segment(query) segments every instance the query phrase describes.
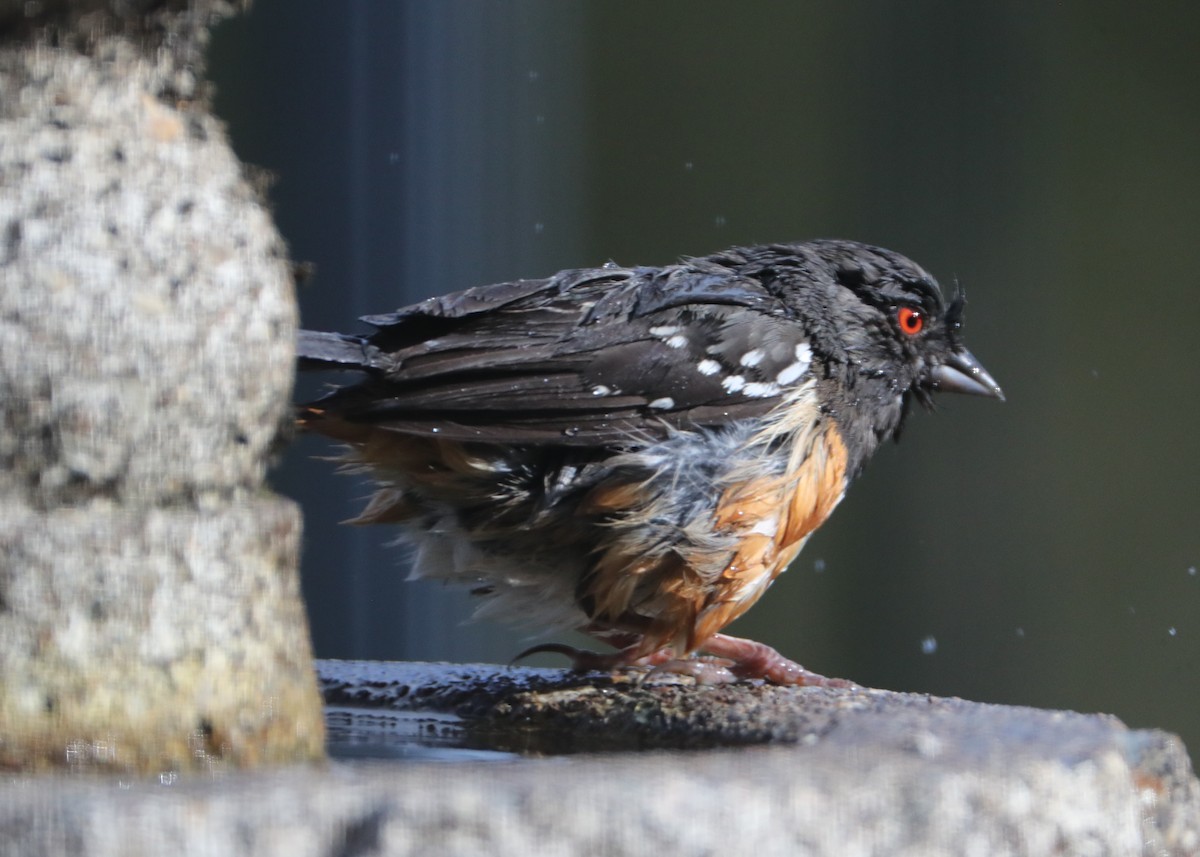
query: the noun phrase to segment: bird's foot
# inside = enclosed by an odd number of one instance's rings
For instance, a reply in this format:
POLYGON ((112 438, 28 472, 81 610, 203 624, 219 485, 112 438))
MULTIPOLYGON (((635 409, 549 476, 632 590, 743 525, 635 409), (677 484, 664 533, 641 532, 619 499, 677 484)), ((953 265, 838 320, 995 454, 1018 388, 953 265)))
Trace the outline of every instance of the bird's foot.
POLYGON ((739 678, 760 679, 780 685, 811 686, 837 688, 858 688, 857 684, 849 680, 822 676, 783 656, 772 647, 754 641, 717 633, 702 645, 703 651, 728 662, 730 672, 739 678))
POLYGON ((523 651, 514 658, 514 662, 536 653, 560 654, 570 658, 572 670, 616 672, 625 669, 651 668, 643 674, 641 681, 652 681, 657 677, 669 675, 690 676, 700 685, 728 684, 744 679, 758 679, 780 685, 844 688, 857 688, 857 684, 848 680, 822 676, 783 656, 770 646, 745 639, 717 633, 703 644, 703 655, 680 658, 667 649, 641 655, 633 644, 614 652, 598 653, 559 643, 539 644, 523 651))
POLYGON ((737 683, 741 677, 735 670, 736 663, 728 659, 705 656, 693 656, 686 658, 670 658, 658 664, 646 674, 644 681, 652 683, 659 677, 668 675, 677 676, 691 676, 697 684, 706 686, 737 683))

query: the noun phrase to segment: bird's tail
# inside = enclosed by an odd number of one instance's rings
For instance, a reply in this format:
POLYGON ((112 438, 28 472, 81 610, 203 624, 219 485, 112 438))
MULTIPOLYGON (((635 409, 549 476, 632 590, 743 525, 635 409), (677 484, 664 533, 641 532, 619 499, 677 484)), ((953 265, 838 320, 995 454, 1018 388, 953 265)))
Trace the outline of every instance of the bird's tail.
MULTIPOLYGON (((360 371, 372 374, 377 370, 381 351, 362 337, 338 333, 300 330, 297 336, 297 368, 302 371, 360 371)), ((358 384, 332 391, 314 402, 297 405, 295 410, 296 426, 302 431, 311 431, 348 443, 363 443, 369 436, 371 426, 346 420, 344 416, 345 406, 362 396, 358 384)))
POLYGON ((337 333, 300 330, 297 337, 297 354, 298 368, 303 371, 324 370, 366 370, 374 368, 377 349, 361 337, 337 333))

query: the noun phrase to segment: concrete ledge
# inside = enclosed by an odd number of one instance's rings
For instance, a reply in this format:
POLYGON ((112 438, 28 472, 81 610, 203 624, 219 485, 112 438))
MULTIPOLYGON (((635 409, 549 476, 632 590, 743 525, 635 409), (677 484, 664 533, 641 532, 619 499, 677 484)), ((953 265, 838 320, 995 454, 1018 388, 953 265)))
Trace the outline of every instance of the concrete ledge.
POLYGON ((1129 730, 1112 717, 999 706, 873 690, 788 689, 746 685, 702 689, 682 683, 652 686, 557 671, 470 666, 348 663, 319 662, 327 695, 342 712, 357 705, 364 715, 415 714, 452 728, 457 716, 467 738, 542 731, 638 735, 639 743, 683 743, 690 732, 698 743, 774 743, 692 752, 662 750, 547 758, 464 755, 458 764, 359 762, 192 779, 124 782, 57 776, 0 783, 0 853, 107 855, 167 852, 186 855, 507 854, 618 855, 732 854, 775 855, 1193 855, 1200 849, 1200 791, 1181 742, 1162 732, 1129 730))
POLYGON ((769 688, 748 684, 719 688, 640 684, 550 670, 506 670, 502 667, 319 662, 326 694, 342 713, 356 706, 365 715, 416 714, 428 724, 459 725, 469 740, 542 731, 638 736, 639 743, 702 744, 761 743, 755 747, 539 757, 461 755, 462 762, 333 762, 325 766, 151 781, 64 777, 14 778, 0 784, 0 853, 105 856, 168 852, 184 855, 588 855, 699 855, 703 853, 856 857, 862 855, 1193 855, 1200 850, 1200 791, 1180 740, 1163 732, 1129 730, 1113 717, 1000 706, 885 691, 769 688))
POLYGON ((0 850, 28 855, 87 854, 94 857, 167 852, 184 855, 492 855, 539 854, 572 855, 722 854, 783 855, 1074 855, 1194 853, 1147 842, 1140 817, 1147 805, 1121 778, 1121 762, 1113 756, 1067 766, 1024 758, 956 771, 914 753, 820 746, 632 755, 456 765, 333 764, 327 770, 297 769, 245 775, 215 783, 181 783, 169 787, 50 779, 36 788, 0 787, 0 850))

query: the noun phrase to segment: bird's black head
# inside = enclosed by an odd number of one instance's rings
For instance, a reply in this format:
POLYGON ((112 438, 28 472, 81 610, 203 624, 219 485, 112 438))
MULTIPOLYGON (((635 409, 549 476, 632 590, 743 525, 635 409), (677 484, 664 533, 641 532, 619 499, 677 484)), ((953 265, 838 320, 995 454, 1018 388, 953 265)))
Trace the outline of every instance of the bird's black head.
POLYGON ((951 391, 1004 399, 1000 388, 963 344, 961 336, 965 299, 959 290, 945 303, 935 278, 908 258, 883 248, 848 241, 820 240, 794 245, 780 245, 773 249, 799 261, 795 276, 781 275, 777 286, 790 306, 798 308, 818 350, 826 359, 832 394, 843 400, 833 409, 852 413, 865 438, 871 434, 877 440, 897 434, 912 400, 930 405, 934 391, 951 391))
POLYGON ((843 341, 855 362, 870 371, 883 370, 892 377, 898 391, 908 391, 927 402, 930 391, 943 390, 1003 398, 1000 388, 965 347, 960 339, 966 298, 958 288, 948 305, 944 302, 936 280, 911 260, 891 251, 850 242, 817 242, 818 254, 826 261, 840 290, 834 300, 843 312, 859 322, 843 326, 843 341))

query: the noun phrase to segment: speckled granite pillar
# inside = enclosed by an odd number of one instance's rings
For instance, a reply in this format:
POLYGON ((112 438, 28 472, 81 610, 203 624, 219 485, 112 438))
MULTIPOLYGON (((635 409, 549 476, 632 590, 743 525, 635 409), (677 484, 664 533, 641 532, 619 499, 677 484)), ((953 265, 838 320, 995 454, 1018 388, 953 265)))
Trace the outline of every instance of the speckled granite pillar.
POLYGON ((208 24, 233 7, 219 2, 0 4, 0 765, 23 768, 59 765, 158 771, 315 758, 322 753, 323 729, 296 569, 301 522, 295 506, 263 489, 265 462, 286 415, 291 386, 295 308, 283 244, 207 107, 198 65, 208 24))

